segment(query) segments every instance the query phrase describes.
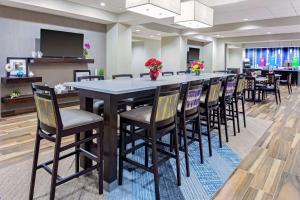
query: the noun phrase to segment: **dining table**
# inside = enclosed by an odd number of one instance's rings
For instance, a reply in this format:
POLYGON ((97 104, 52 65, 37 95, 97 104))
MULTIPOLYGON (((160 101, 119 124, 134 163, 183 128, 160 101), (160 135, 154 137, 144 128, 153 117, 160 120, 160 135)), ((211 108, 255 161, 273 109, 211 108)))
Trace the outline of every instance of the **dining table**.
MULTIPOLYGON (((78 91, 80 99, 80 109, 87 110, 85 111, 93 112, 93 100, 104 100, 104 106, 103 117, 104 119, 104 154, 104 186, 106 190, 110 191, 117 187, 117 163, 118 133, 118 102, 125 99, 153 95, 155 94, 155 89, 159 86, 174 84, 183 84, 191 81, 200 80, 209 81, 210 79, 215 77, 224 78, 232 74, 218 73, 217 74, 211 73, 202 73, 199 75, 194 75, 190 74, 170 76, 160 76, 157 80, 153 81, 149 77, 143 78, 137 78, 93 81, 77 82, 71 82, 65 83, 66 86, 76 88, 78 91)), ((82 168, 86 168, 92 165, 92 161, 84 156, 80 156, 80 165, 82 168)), ((91 141, 82 146, 88 151, 96 152, 96 145, 91 141)), ((92 134, 92 131, 80 133, 81 140, 82 139, 92 134)))

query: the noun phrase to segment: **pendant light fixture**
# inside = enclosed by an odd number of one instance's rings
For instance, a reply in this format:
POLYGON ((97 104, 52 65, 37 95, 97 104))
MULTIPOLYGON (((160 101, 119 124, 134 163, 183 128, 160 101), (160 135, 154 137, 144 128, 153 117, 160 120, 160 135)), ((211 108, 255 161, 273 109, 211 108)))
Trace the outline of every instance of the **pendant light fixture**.
POLYGON ((126 9, 133 12, 152 17, 161 19, 162 18, 167 18, 175 16, 180 14, 181 1, 179 0, 126 0, 126 9))
POLYGON ((213 9, 203 4, 196 0, 189 0, 191 1, 186 1, 181 3, 181 15, 175 16, 174 21, 174 23, 183 26, 194 29, 212 27, 213 25, 213 9))

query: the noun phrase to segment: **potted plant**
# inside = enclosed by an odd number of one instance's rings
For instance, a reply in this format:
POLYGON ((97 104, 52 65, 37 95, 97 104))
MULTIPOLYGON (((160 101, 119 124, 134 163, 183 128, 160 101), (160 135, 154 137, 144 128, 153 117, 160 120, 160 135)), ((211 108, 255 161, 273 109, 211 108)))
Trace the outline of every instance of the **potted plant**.
POLYGON ((83 53, 83 57, 84 59, 88 59, 89 54, 88 50, 90 50, 91 46, 89 43, 85 43, 84 46, 83 53))
POLYGON ((155 80, 157 79, 162 68, 162 62, 154 58, 151 58, 146 61, 145 66, 150 70, 149 73, 151 80, 155 80))
POLYGON ((192 64, 192 69, 195 74, 196 75, 200 75, 200 72, 203 71, 205 66, 204 61, 193 61, 192 64))
POLYGON ((99 76, 101 80, 104 80, 105 72, 106 71, 102 68, 99 68, 98 72, 98 76, 99 76))

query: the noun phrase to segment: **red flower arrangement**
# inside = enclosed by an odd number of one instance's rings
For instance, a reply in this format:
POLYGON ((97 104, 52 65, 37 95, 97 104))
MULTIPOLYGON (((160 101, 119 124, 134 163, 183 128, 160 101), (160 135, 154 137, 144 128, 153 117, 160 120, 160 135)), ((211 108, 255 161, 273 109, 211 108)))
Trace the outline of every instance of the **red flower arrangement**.
POLYGON ((154 58, 151 58, 147 60, 145 64, 146 67, 149 68, 150 72, 149 74, 151 78, 151 80, 156 80, 159 75, 160 72, 162 68, 162 62, 154 58))

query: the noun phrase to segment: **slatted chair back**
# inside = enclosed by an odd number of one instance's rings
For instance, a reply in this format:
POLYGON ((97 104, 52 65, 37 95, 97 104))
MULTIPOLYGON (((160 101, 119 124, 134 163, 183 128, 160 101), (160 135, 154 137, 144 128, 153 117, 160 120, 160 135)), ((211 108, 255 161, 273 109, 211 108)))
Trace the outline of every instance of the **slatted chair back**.
POLYGON ((195 114, 198 113, 200 104, 200 98, 202 93, 203 85, 204 82, 201 80, 196 80, 198 81, 194 81, 187 83, 186 89, 184 92, 182 103, 181 112, 180 112, 181 114, 190 116, 195 114))
POLYGON ((174 72, 162 72, 162 76, 173 76, 174 74, 174 72))
POLYGON ((177 71, 177 75, 184 75, 188 73, 185 71, 177 71))
POLYGON ((149 77, 149 73, 141 73, 140 76, 140 78, 147 77, 145 76, 149 77))
POLYGON ((180 84, 172 84, 174 85, 170 85, 162 86, 158 87, 156 91, 154 103, 151 117, 150 122, 151 120, 151 124, 157 124, 157 122, 166 122, 164 121, 174 122, 175 118, 176 118, 178 102, 180 94, 180 90, 181 88, 180 84))
POLYGON ((211 78, 210 81, 207 92, 206 97, 206 98, 205 102, 207 106, 213 106, 218 105, 219 101, 219 97, 221 89, 222 83, 220 78, 211 78))
POLYGON ((38 125, 41 129, 46 131, 50 133, 54 133, 58 132, 55 130, 62 130, 62 123, 58 105, 57 100, 54 89, 47 86, 44 86, 32 84, 32 89, 36 107, 37 112, 38 124, 38 125))
POLYGON ((245 75, 241 74, 239 74, 237 78, 237 82, 235 90, 235 95, 242 95, 244 92, 246 84, 246 80, 245 75))
POLYGON ((225 81, 222 95, 222 99, 225 100, 230 99, 232 98, 235 91, 236 83, 236 76, 234 75, 230 75, 232 76, 227 76, 226 80, 225 81))
POLYGON ((128 79, 133 78, 133 75, 131 74, 119 74, 115 75, 112 75, 112 78, 115 79, 128 79))
POLYGON ((88 81, 101 80, 100 76, 80 76, 82 77, 78 77, 78 80, 79 82, 88 81))

